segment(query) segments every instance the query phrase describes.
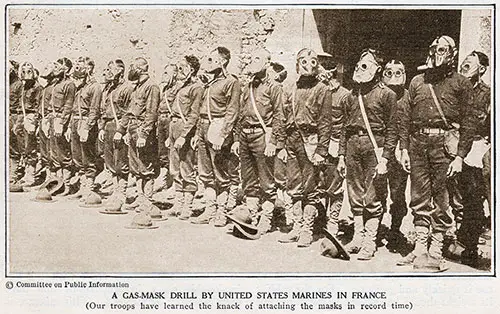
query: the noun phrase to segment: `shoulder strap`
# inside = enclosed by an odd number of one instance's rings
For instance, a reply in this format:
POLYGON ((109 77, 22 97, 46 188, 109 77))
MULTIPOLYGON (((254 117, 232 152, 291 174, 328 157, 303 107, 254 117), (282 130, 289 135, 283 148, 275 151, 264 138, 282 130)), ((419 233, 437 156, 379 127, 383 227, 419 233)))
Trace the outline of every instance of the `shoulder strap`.
POLYGON ((446 127, 449 129, 451 128, 445 116, 441 106, 438 100, 433 87, 432 84, 428 84, 433 100, 440 115, 446 127))
POLYGON ((167 107, 170 113, 171 115, 172 113, 172 109, 170 103, 169 103, 167 95, 168 91, 166 90, 164 93, 164 100, 167 107))
POLYGON ((261 126, 266 133, 267 133, 267 129, 262 117, 259 113, 256 104, 253 89, 252 83, 250 83, 249 86, 249 93, 252 106, 255 113, 261 126))
POLYGON ((179 97, 180 99, 179 95, 179 91, 178 90, 176 97, 176 106, 178 110, 182 120, 184 123, 185 125, 187 121, 182 111, 180 104, 179 97))
MULTIPOLYGON (((367 117, 363 100, 362 96, 360 92, 358 92, 358 100, 362 117, 369 137, 372 144, 375 150, 378 150, 378 144, 377 144, 373 134, 367 117)), ((377 158, 378 160, 378 155, 377 158)))

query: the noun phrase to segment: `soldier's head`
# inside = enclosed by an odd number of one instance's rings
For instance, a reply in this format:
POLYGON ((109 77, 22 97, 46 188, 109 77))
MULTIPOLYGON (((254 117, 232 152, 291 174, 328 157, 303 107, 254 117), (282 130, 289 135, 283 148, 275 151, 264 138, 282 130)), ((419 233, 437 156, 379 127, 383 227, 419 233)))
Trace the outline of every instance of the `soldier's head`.
POLYGON ((283 83, 284 81, 287 77, 287 72, 285 68, 282 64, 275 62, 271 62, 271 65, 269 69, 269 76, 274 80, 279 83, 283 83))
POLYGON ((37 72, 32 64, 28 62, 23 62, 19 67, 19 72, 18 76, 23 82, 34 81, 38 78, 37 72))
POLYGON ((76 77, 88 77, 92 75, 94 71, 95 65, 94 61, 92 60, 88 57, 79 57, 75 62, 74 66, 73 75, 76 77))
POLYGON ((177 66, 174 62, 170 62, 165 65, 163 70, 162 77, 162 84, 163 88, 168 88, 173 87, 176 81, 178 71, 177 66))
POLYGON ((403 63, 398 60, 392 60, 386 64, 384 68, 382 80, 387 86, 403 86, 406 82, 406 78, 405 67, 403 63))
POLYGON ((258 48, 251 53, 251 60, 247 67, 247 72, 251 75, 255 75, 261 73, 262 73, 270 66, 271 62, 271 53, 266 49, 262 48, 258 48))
POLYGON ((380 78, 382 71, 382 66, 384 61, 379 51, 374 49, 369 48, 363 50, 357 63, 353 75, 353 80, 357 83, 361 84, 371 82, 380 78))
POLYGON ((128 73, 128 79, 131 81, 135 81, 139 80, 142 76, 147 75, 149 67, 148 63, 146 59, 142 57, 137 57, 134 61, 130 66, 128 73))
POLYGON ((230 50, 224 47, 220 46, 211 51, 208 55, 203 58, 203 70, 208 73, 214 73, 218 71, 222 70, 226 68, 230 60, 231 56, 230 50))
POLYGON ((54 76, 57 77, 61 78, 67 76, 70 72, 73 66, 71 60, 65 57, 63 57, 54 62, 54 76))
POLYGON ((319 68, 318 69, 319 64, 318 57, 317 53, 313 50, 308 48, 303 48, 297 53, 296 60, 296 70, 299 76, 315 76, 318 74, 319 68))
POLYGON ((323 65, 325 66, 321 65, 319 66, 317 78, 328 86, 332 90, 337 88, 340 86, 340 82, 338 78, 338 70, 336 65, 328 64, 323 65))
POLYGON ((489 65, 489 59, 487 55, 478 51, 474 51, 465 58, 460 67, 460 73, 466 77, 473 81, 478 81, 481 76, 486 72, 489 65))
POLYGON ((121 59, 117 59, 108 62, 107 66, 103 71, 103 76, 106 83, 117 82, 124 76, 125 67, 124 63, 121 59))
POLYGON ((444 35, 438 37, 433 41, 429 47, 428 57, 425 65, 418 67, 419 70, 435 69, 444 68, 451 68, 455 67, 456 60, 458 52, 456 47, 455 42, 451 37, 444 35))
POLYGON ((16 81, 19 77, 18 78, 19 63, 13 60, 10 60, 9 63, 9 78, 10 82, 12 82, 16 81))
POLYGON ((48 62, 44 67, 41 72, 40 77, 48 81, 52 80, 54 77, 54 63, 52 62, 48 62))
POLYGON ((200 67, 200 63, 198 59, 198 58, 193 55, 189 55, 187 56, 186 56, 181 60, 177 63, 177 76, 178 80, 183 81, 185 81, 192 78, 196 76, 200 67))

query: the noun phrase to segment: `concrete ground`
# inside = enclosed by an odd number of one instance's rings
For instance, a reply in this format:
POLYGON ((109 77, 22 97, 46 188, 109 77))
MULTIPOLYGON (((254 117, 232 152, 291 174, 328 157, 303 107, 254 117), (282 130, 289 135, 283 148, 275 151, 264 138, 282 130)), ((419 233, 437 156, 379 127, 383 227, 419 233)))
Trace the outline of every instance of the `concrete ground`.
MULTIPOLYGON (((125 229, 135 213, 117 216, 100 214, 96 208, 80 208, 77 201, 59 199, 53 203, 40 203, 32 201, 36 192, 23 193, 11 193, 8 211, 8 269, 10 274, 109 274, 123 275, 143 273, 165 275, 189 275, 199 273, 243 275, 247 274, 292 275, 323 275, 354 274, 415 273, 412 267, 399 267, 395 265, 401 255, 388 252, 385 247, 380 248, 371 261, 357 261, 355 255, 348 261, 320 256, 319 241, 315 241, 309 248, 297 248, 295 244, 281 244, 276 241, 281 233, 277 230, 257 240, 243 240, 228 234, 227 230, 206 225, 196 225, 174 218, 156 223, 160 228, 153 230, 125 229)), ((450 268, 445 274, 487 274, 487 272, 474 269, 464 265, 450 262, 450 268)))

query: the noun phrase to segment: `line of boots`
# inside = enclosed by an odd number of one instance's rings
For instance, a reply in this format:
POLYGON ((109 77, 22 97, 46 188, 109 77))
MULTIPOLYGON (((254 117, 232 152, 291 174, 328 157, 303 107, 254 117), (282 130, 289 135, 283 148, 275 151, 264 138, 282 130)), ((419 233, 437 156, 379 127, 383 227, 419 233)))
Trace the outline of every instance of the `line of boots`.
POLYGON ((373 258, 377 248, 376 241, 378 231, 381 219, 378 217, 371 217, 364 221, 364 217, 361 215, 354 215, 354 232, 352 241, 346 245, 346 252, 353 254, 358 254, 357 260, 370 260, 373 258))
POLYGON ((302 206, 302 201, 295 201, 292 206, 293 218, 293 225, 292 230, 288 233, 283 235, 278 241, 281 243, 291 243, 296 242, 298 247, 309 247, 313 240, 313 227, 315 219, 319 213, 315 205, 309 204, 302 206))

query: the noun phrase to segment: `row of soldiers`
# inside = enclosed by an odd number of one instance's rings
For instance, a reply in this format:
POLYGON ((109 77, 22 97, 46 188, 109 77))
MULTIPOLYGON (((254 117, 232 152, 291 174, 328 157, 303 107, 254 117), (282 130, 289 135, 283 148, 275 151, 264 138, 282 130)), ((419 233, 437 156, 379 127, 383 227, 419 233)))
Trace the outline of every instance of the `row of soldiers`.
POLYGON ((391 226, 388 247, 395 252, 402 242, 401 223, 407 212, 405 192, 409 175, 411 184, 411 202, 416 236, 414 250, 397 263, 441 271, 447 268, 442 253, 445 233, 458 222, 458 241, 464 245, 461 261, 474 266, 478 258, 478 242, 484 222, 483 197, 488 197, 489 172, 483 180, 483 172, 478 163, 462 161, 474 160, 473 142, 483 143, 480 160, 489 146, 490 90, 480 79, 488 67, 488 57, 474 50, 465 60, 457 74, 457 51, 454 39, 441 35, 430 44, 428 59, 406 89, 406 75, 403 63, 394 59, 386 64, 378 50, 364 49, 354 70, 354 88, 350 91, 341 86, 336 68, 325 69, 315 51, 305 48, 296 54, 297 79, 288 89, 281 86, 288 73, 281 64, 274 62, 266 49, 256 49, 246 69, 249 82, 243 83, 226 69, 232 55, 226 47, 217 47, 200 60, 192 54, 165 66, 161 86, 150 79, 148 61, 140 56, 130 65, 125 79, 125 63, 121 60, 111 60, 103 72, 104 86, 94 79, 94 61, 84 56, 73 63, 65 57, 49 63, 39 75, 47 82, 43 88, 37 81, 38 71, 28 62, 17 65, 12 62, 10 89, 10 137, 11 183, 25 187, 35 186, 36 169, 46 169, 47 177, 60 177, 64 183, 61 195, 81 199, 81 204, 90 204, 100 197, 96 178, 101 150, 106 169, 112 173, 113 191, 104 204, 105 210, 113 213, 135 208, 146 222, 154 210, 153 182, 160 169, 172 176, 175 194, 168 214, 193 223, 225 226, 230 218, 254 235, 262 235, 271 231, 279 187, 285 190, 281 195, 287 204, 287 219, 292 223, 291 232, 281 235, 279 242, 296 242, 298 247, 308 247, 313 241, 313 228, 319 212, 326 211, 328 233, 337 235, 344 194, 342 183, 346 181, 348 199, 353 217, 354 236, 345 249, 362 260, 371 260, 377 251, 376 239, 390 193, 391 226), (200 215, 194 216, 193 200, 200 180, 204 209, 200 215), (138 194, 134 201, 127 201, 126 190, 129 175, 135 177, 138 194), (80 187, 75 194, 68 188, 75 177, 79 177, 80 187), (238 186, 244 194, 243 205, 235 208, 238 186))

